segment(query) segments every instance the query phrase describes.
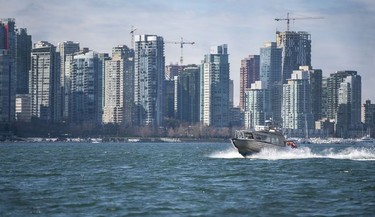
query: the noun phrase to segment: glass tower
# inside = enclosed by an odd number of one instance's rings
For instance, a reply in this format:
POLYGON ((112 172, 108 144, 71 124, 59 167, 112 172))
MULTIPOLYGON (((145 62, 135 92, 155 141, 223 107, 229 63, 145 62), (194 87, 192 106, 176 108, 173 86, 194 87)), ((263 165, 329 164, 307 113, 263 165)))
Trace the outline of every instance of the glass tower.
POLYGON ((276 34, 277 46, 282 49, 282 60, 281 64, 282 70, 282 80, 284 84, 287 83, 287 79, 291 78, 291 74, 293 73, 293 70, 298 70, 300 66, 311 66, 311 36, 309 33, 302 31, 297 32, 293 31, 289 31, 281 32, 277 31, 276 34))
POLYGON ((227 46, 228 45, 224 44, 219 46, 213 47, 211 49, 211 54, 206 54, 203 62, 201 66, 200 91, 200 120, 203 124, 208 126, 225 127, 229 127, 229 108, 230 110, 229 101, 229 66, 228 57, 227 46))
POLYGON ((269 97, 265 107, 266 110, 270 111, 266 119, 272 118, 274 124, 280 125, 282 122, 281 115, 282 93, 282 86, 281 65, 282 49, 277 47, 276 42, 266 42, 263 48, 260 49, 260 80, 265 83, 265 85, 268 90, 269 97))
POLYGON ((16 84, 16 74, 17 70, 16 66, 16 38, 15 23, 15 19, 11 18, 7 18, 3 19, 0 19, 0 122, 12 122, 15 118, 15 108, 16 84))
POLYGON ((135 72, 134 77, 134 91, 135 113, 135 124, 142 126, 150 126, 155 127, 162 126, 164 115, 164 102, 165 68, 164 41, 161 36, 153 35, 135 35, 135 49, 134 68, 135 72))

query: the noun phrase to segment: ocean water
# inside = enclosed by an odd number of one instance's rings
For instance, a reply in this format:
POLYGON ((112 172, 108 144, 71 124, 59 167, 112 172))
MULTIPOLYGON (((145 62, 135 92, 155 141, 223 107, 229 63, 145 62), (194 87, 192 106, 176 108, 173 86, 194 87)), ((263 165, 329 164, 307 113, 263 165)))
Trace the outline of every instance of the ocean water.
POLYGON ((265 150, 248 158, 244 158, 228 143, 101 143, 97 144, 81 143, 0 143, 0 216, 375 216, 375 145, 305 145, 293 150, 265 150))

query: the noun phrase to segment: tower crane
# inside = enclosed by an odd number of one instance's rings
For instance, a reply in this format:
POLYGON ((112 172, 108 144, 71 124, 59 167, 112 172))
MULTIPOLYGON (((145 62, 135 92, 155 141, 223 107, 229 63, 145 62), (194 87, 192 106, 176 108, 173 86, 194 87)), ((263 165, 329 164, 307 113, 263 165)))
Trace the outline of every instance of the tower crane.
POLYGON ((131 26, 131 32, 130 30, 131 38, 131 48, 134 49, 134 39, 135 31, 138 29, 133 26, 131 26))
POLYGON ((324 17, 308 17, 294 18, 289 17, 289 11, 287 14, 287 18, 275 18, 275 21, 279 21, 286 20, 287 22, 287 31, 289 31, 290 27, 290 20, 298 20, 313 19, 324 19, 324 17))
POLYGON ((172 42, 168 41, 164 43, 176 44, 180 44, 181 52, 180 60, 180 64, 183 65, 183 45, 185 44, 189 44, 193 45, 196 43, 194 42, 188 42, 184 41, 182 37, 181 36, 181 41, 177 42, 172 42))

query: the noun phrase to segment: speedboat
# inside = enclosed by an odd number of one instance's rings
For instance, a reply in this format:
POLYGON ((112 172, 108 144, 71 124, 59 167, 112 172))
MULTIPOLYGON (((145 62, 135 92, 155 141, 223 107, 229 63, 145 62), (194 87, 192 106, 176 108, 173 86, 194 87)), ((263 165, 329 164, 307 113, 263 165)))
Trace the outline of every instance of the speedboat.
POLYGON ((265 148, 283 148, 287 147, 296 148, 296 144, 292 141, 286 140, 282 133, 278 131, 271 129, 264 129, 259 131, 243 130, 239 130, 235 132, 235 137, 231 139, 232 144, 238 151, 241 155, 245 157, 258 152, 265 148))
POLYGON ((369 136, 371 135, 367 135, 357 140, 357 142, 362 143, 373 143, 374 141, 374 139, 369 136))

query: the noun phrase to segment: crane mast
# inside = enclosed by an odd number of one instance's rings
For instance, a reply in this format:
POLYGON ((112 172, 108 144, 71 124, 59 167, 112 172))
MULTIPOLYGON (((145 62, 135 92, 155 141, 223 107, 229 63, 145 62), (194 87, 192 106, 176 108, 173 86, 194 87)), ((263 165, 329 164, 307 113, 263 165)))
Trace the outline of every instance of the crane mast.
POLYGON ((185 44, 189 44, 193 45, 196 43, 194 42, 187 42, 183 40, 183 37, 181 37, 181 41, 177 42, 170 42, 168 41, 164 43, 176 44, 180 44, 181 52, 180 60, 180 64, 183 65, 183 45, 185 44))
POLYGON ((324 17, 308 17, 294 18, 289 16, 289 12, 288 11, 287 16, 286 18, 275 18, 275 21, 279 21, 286 20, 287 22, 287 31, 291 30, 290 29, 290 20, 300 20, 315 19, 324 19, 324 17))
POLYGON ((131 26, 131 32, 130 30, 131 38, 131 47, 134 51, 134 39, 135 31, 138 29, 133 26, 131 26))

